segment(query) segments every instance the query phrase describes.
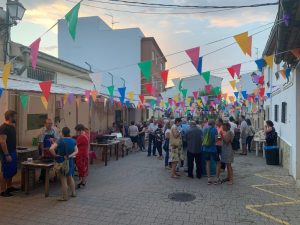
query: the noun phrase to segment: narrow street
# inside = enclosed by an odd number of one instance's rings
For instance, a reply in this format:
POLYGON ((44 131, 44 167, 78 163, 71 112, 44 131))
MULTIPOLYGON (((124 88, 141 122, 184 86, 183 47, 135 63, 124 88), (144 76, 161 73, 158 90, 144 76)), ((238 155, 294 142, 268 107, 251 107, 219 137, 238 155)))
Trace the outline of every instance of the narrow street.
POLYGON ((153 157, 151 158, 146 157, 146 153, 133 153, 117 162, 113 157, 106 168, 100 161, 91 166, 90 174, 87 187, 77 192, 78 196, 64 203, 56 201, 59 196, 59 183, 50 183, 50 198, 44 198, 42 187, 37 189, 28 196, 21 193, 14 197, 7 199, 0 199, 0 209, 1 213, 0 224, 12 225, 17 224, 29 225, 44 224, 83 225, 87 224, 104 225, 155 225, 162 224, 166 225, 227 224, 249 225, 254 224, 299 224, 300 192, 296 189, 293 179, 287 176, 287 172, 280 167, 266 166, 262 157, 255 157, 253 152, 248 157, 236 156, 234 165, 235 179, 235 184, 232 186, 225 184, 217 186, 208 186, 205 177, 200 180, 187 178, 182 171, 180 179, 171 179, 168 171, 164 169, 163 162, 153 157), (167 197, 174 192, 185 192, 195 195, 196 199, 190 202, 179 202, 173 201, 167 197))

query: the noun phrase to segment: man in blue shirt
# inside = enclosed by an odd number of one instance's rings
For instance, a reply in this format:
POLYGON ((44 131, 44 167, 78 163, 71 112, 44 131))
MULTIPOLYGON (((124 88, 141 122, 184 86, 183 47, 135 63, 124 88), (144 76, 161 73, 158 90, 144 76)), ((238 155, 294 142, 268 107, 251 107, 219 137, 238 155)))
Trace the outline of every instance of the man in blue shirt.
POLYGON ((208 179, 208 185, 212 184, 212 183, 216 184, 216 185, 221 183, 220 178, 219 180, 220 170, 220 159, 217 151, 216 144, 216 140, 218 135, 218 131, 215 127, 215 121, 213 120, 209 120, 208 125, 208 127, 204 129, 203 134, 203 156, 206 162, 206 171, 208 179), (216 171, 216 177, 217 179, 213 182, 210 176, 210 164, 211 160, 217 161, 216 162, 217 166, 216 171))

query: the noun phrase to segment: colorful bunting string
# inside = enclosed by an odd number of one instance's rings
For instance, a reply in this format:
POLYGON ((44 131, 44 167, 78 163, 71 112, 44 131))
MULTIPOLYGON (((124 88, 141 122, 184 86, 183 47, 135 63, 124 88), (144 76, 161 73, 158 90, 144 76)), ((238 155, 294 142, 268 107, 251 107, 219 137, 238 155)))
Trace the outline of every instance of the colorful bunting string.
POLYGON ((50 94, 52 83, 52 81, 42 81, 44 82, 40 82, 39 85, 43 95, 45 98, 47 102, 48 102, 50 94))
POLYGON ((4 66, 2 78, 3 82, 3 86, 6 90, 7 89, 8 79, 10 75, 11 68, 11 64, 9 63, 5 64, 4 66))
POLYGON ((208 72, 204 72, 200 75, 202 75, 207 84, 209 84, 210 80, 210 75, 211 77, 210 72, 211 71, 206 71, 208 72))
POLYGON ((138 65, 142 73, 147 81, 150 81, 151 75, 151 71, 152 61, 150 60, 146 60, 148 61, 145 61, 138 63, 138 65))
POLYGON ((78 20, 78 15, 80 7, 80 3, 78 3, 66 14, 65 18, 67 22, 69 28, 69 32, 73 40, 75 40, 76 36, 76 32, 78 20))
POLYGON ((200 53, 200 47, 196 47, 196 48, 189 49, 185 51, 187 55, 188 55, 192 62, 195 68, 198 70, 199 57, 200 53))

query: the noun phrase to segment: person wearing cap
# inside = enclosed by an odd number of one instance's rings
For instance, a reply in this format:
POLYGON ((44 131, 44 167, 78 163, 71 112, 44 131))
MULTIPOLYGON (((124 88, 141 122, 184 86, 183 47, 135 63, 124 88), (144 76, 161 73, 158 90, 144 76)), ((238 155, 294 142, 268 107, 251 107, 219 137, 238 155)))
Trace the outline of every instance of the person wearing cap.
POLYGON ((86 183, 86 179, 88 175, 89 163, 89 138, 87 133, 85 132, 86 128, 82 124, 78 124, 75 128, 76 134, 77 134, 76 143, 78 149, 78 153, 75 160, 76 165, 80 182, 77 184, 77 188, 85 187, 86 183))
POLYGON ((17 162, 16 139, 16 129, 14 125, 12 125, 16 123, 16 112, 12 110, 8 110, 5 114, 5 121, 0 127, 0 155, 2 167, 2 171, 0 179, 1 187, 1 197, 9 197, 13 196, 12 192, 20 191, 19 189, 12 186, 12 181, 13 177, 17 174, 17 162))

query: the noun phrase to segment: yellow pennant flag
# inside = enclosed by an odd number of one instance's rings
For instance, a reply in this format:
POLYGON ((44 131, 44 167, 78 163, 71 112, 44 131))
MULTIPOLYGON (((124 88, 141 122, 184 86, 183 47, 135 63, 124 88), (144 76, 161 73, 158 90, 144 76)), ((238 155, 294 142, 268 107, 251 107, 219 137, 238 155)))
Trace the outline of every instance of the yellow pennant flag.
POLYGON ((132 101, 133 103, 134 97, 134 92, 128 92, 128 97, 131 103, 132 101))
POLYGON ((67 92, 64 96, 64 105, 66 105, 68 98, 69 94, 67 92))
POLYGON ((174 101, 177 102, 179 101, 179 99, 178 95, 175 95, 174 97, 174 101))
POLYGON ((248 32, 245 32, 234 36, 234 38, 245 55, 246 54, 249 52, 249 39, 248 32))
POLYGON ((189 105, 191 102, 191 98, 189 96, 186 100, 189 105))
POLYGON ((230 81, 229 82, 233 90, 236 88, 236 81, 234 80, 230 81))
POLYGON ((91 94, 93 100, 95 103, 97 98, 98 92, 97 91, 92 91, 91 94))
POLYGON ((225 93, 223 95, 222 93, 222 97, 225 101, 226 100, 228 95, 229 94, 225 93))
POLYGON ((79 108, 81 100, 81 97, 76 97, 76 102, 77 108, 79 108))
POLYGON ((165 102, 163 101, 161 101, 160 104, 161 107, 164 107, 165 106, 165 102))
POLYGON ((229 96, 229 99, 232 104, 235 100, 235 97, 233 96, 229 96))
POLYGON ((202 103, 200 99, 197 99, 197 103, 199 107, 202 107, 202 103))
POLYGON ((4 65, 3 73, 2 77, 3 83, 4 88, 7 88, 8 79, 10 74, 11 68, 11 64, 9 63, 4 65))
POLYGON ((264 59, 265 61, 272 70, 273 67, 274 55, 269 55, 271 56, 265 56, 264 59))
POLYGON ((41 101, 46 111, 48 108, 48 103, 47 99, 43 96, 41 96, 41 101))

